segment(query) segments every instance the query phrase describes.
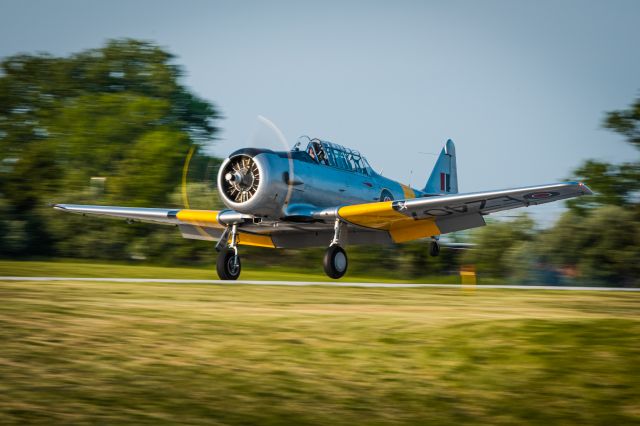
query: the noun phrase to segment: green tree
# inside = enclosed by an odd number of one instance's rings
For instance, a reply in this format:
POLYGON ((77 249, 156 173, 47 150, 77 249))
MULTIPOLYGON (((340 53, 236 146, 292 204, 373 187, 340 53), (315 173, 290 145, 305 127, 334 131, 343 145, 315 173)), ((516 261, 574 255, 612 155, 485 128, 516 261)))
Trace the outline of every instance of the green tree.
POLYGON ((640 224, 634 217, 634 212, 619 206, 606 206, 595 209, 585 218, 573 211, 566 212, 552 229, 542 235, 537 242, 538 251, 543 262, 562 270, 575 271, 579 280, 589 282, 610 283, 616 285, 631 285, 640 283, 640 265, 637 260, 640 259, 640 224))
POLYGON ((0 62, 0 194, 7 208, 0 210, 2 227, 13 230, 12 235, 26 235, 24 245, 13 244, 12 254, 72 254, 74 245, 82 254, 98 252, 98 257, 127 257, 129 244, 154 232, 167 232, 143 225, 116 230, 117 224, 65 217, 46 206, 47 202, 106 203, 146 206, 162 206, 171 204, 171 196, 180 184, 182 165, 189 149, 197 147, 192 163, 197 168, 208 161, 201 148, 213 139, 217 130, 214 124, 219 115, 211 103, 199 98, 180 83, 183 72, 175 63, 172 55, 152 43, 126 39, 110 41, 103 47, 64 57, 54 57, 45 54, 12 56, 0 62), (104 178, 104 189, 97 192, 90 187, 91 177, 104 178), (119 236, 107 244, 105 235, 119 236))
POLYGON ((464 264, 475 264, 479 274, 494 277, 506 277, 513 271, 512 264, 508 261, 510 252, 519 249, 519 246, 534 239, 535 233, 535 222, 526 214, 521 214, 511 221, 492 221, 489 226, 478 229, 472 233, 472 242, 476 245, 475 249, 466 251, 462 260, 464 264))
POLYGON ((619 164, 614 164, 593 160, 588 160, 574 172, 580 180, 585 183, 595 192, 594 196, 577 198, 568 201, 568 206, 574 210, 584 215, 585 211, 604 205, 613 205, 634 208, 638 202, 637 196, 640 189, 640 163, 634 162, 619 164))
MULTIPOLYGON (((589 160, 573 172, 577 179, 586 183, 596 194, 590 197, 582 197, 568 201, 569 208, 584 216, 588 210, 605 205, 616 205, 634 209, 640 215, 640 209, 638 209, 640 186, 640 162, 636 161, 619 164, 614 164, 593 160, 589 160)), ((627 109, 606 113, 602 125, 605 129, 610 129, 624 136, 628 142, 640 150, 640 97, 627 109)))
POLYGON ((610 129, 625 136, 628 142, 640 150, 640 96, 628 109, 624 110, 612 111, 607 113, 603 122, 603 127, 610 129))
MULTIPOLYGON (((640 256, 640 161, 635 161, 618 164, 611 164, 599 161, 588 160, 574 173, 595 191, 595 196, 577 198, 569 201, 570 211, 564 214, 553 228, 540 237, 536 247, 541 260, 545 263, 562 270, 575 272, 580 280, 621 285, 631 285, 640 283, 637 260, 640 256)), ((624 136, 628 142, 640 150, 640 97, 628 109, 606 113, 602 126, 624 136)))

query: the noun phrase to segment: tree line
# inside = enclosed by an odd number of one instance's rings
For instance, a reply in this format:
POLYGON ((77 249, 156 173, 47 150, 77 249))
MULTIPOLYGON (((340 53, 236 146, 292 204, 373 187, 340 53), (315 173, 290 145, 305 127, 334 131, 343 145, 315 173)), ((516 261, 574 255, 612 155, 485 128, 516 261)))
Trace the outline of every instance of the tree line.
POLYGON ((202 150, 216 135, 220 114, 213 104, 198 97, 180 82, 183 72, 170 53, 149 42, 126 39, 109 41, 105 46, 64 57, 55 57, 45 54, 11 56, 0 62, 0 255, 13 257, 38 256, 79 257, 110 259, 157 256, 168 259, 172 257, 197 260, 205 245, 168 238, 166 231, 143 225, 126 226, 108 221, 85 220, 53 211, 49 203, 105 204, 129 206, 180 206, 179 188, 182 165, 189 150, 193 148, 196 153, 191 162, 191 170, 200 171, 213 161, 202 150))
MULTIPOLYGON (((587 160, 575 171, 571 179, 583 181, 596 193, 592 196, 572 199, 567 202, 568 209, 550 229, 539 230, 526 215, 509 222, 498 223, 475 231, 472 238, 479 248, 468 252, 461 261, 476 265, 481 273, 494 277, 508 278, 513 277, 529 282, 590 283, 632 286, 640 284, 640 164, 637 159, 619 164, 612 164, 597 160, 587 160)), ((604 117, 602 126, 623 136, 627 142, 640 150, 640 96, 626 109, 609 112, 604 117)))

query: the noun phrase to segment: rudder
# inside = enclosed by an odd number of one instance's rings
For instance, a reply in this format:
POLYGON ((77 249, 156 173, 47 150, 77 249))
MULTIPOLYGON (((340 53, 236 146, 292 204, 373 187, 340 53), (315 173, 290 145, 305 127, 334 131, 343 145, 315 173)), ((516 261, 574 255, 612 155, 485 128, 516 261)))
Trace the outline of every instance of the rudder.
POLYGON ((458 194, 458 189, 457 170, 455 148, 453 141, 448 139, 437 160, 433 170, 428 180, 423 192, 429 195, 452 194, 458 194))

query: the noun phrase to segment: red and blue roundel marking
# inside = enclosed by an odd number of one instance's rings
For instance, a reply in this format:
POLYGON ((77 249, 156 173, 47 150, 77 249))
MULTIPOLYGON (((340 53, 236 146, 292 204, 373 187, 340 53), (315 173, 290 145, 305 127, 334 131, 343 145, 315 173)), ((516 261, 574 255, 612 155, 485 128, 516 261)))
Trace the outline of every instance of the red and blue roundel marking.
POLYGON ((535 200, 541 200, 551 198, 555 196, 559 195, 559 192, 545 191, 541 192, 537 192, 531 193, 524 195, 525 200, 526 199, 535 200))

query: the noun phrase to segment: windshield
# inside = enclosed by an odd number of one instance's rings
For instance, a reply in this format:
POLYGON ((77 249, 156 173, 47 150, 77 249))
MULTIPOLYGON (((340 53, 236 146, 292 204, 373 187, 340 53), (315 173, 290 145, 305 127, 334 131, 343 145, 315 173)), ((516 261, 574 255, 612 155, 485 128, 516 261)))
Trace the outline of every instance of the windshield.
POLYGON ((310 139, 307 146, 306 151, 315 162, 345 170, 363 174, 370 175, 370 167, 367 161, 358 151, 347 148, 337 144, 317 139, 310 139))

